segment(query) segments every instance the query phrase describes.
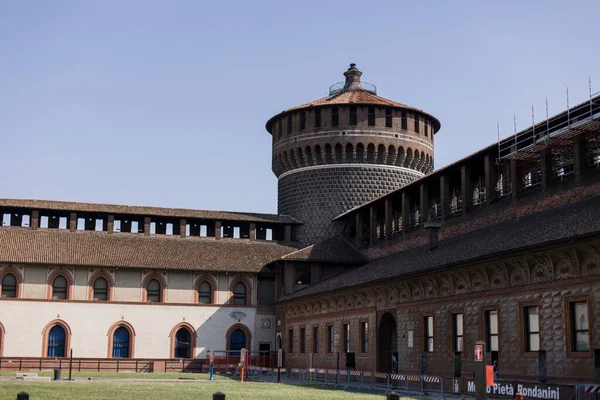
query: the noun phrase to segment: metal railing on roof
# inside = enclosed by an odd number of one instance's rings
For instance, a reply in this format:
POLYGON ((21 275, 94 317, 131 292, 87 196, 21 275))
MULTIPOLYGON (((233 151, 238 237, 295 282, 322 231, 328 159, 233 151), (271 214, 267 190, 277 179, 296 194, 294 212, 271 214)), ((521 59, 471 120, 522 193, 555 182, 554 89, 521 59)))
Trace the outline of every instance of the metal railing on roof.
MULTIPOLYGON (((332 95, 340 93, 344 91, 345 89, 345 82, 337 82, 330 86, 329 91, 329 95, 332 95)), ((374 84, 368 83, 370 82, 361 81, 360 84, 362 87, 362 89, 366 91, 376 95, 377 93, 377 88, 374 84)))
MULTIPOLYGON (((498 144, 499 160, 516 157, 519 152, 525 151, 533 149, 537 145, 545 145, 551 138, 560 137, 569 134, 571 130, 575 129, 595 120, 600 120, 600 92, 592 94, 590 89, 590 100, 572 108, 568 108, 565 112, 551 118, 547 117, 545 121, 534 125, 523 131, 517 132, 512 136, 503 140, 500 140, 498 144)), ((567 93, 567 104, 568 102, 568 91, 567 93)))

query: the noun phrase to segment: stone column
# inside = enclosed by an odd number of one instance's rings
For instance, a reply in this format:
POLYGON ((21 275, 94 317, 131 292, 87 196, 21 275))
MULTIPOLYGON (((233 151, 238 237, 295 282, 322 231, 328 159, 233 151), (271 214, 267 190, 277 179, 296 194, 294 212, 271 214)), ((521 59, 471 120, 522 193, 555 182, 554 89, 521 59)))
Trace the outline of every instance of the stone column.
POLYGON ((487 154, 484 159, 484 181, 486 193, 486 199, 485 204, 487 208, 490 204, 492 200, 493 201, 496 195, 495 185, 497 180, 496 175, 495 158, 487 154))
POLYGON ((114 222, 115 216, 111 214, 112 215, 108 215, 107 220, 107 233, 110 234, 114 233, 114 222))
POLYGON ((392 238, 392 233, 393 211, 393 205, 392 200, 388 197, 385 201, 385 236, 386 240, 388 240, 392 238))
POLYGON ((75 232, 77 229, 77 213, 70 213, 69 220, 69 229, 71 232, 75 232))
POLYGON ((424 228, 424 224, 429 220, 429 203, 428 186, 422 182, 420 185, 420 205, 421 223, 421 227, 424 228))
POLYGON ((374 206, 370 206, 369 211, 370 215, 369 216, 369 246, 374 246, 376 242, 377 238, 377 211, 375 207, 374 206))
POLYGON ((573 144, 574 171, 575 181, 579 183, 581 181, 582 173, 587 166, 587 153, 586 142, 579 137, 578 136, 573 144))
POLYGON ((441 220, 444 220, 449 214, 449 203, 450 199, 449 184, 449 177, 444 175, 440 176, 440 196, 441 216, 441 220))
POLYGON ((518 196, 519 191, 521 187, 521 183, 520 168, 518 168, 517 163, 515 159, 510 159, 510 172, 511 192, 512 190, 511 199, 512 203, 516 203, 518 196))
POLYGON ((254 223, 250 223, 249 226, 249 240, 251 241, 255 241, 256 239, 256 224, 254 223))
POLYGON ((186 233, 187 221, 185 218, 181 218, 180 221, 180 236, 181 238, 185 238, 186 237, 186 233))
POLYGON ((410 198, 408 194, 404 190, 402 193, 402 223, 403 231, 405 232, 409 230, 410 222, 410 198))
POLYGON ((461 183, 463 203, 463 216, 470 210, 473 199, 473 192, 471 182, 470 171, 470 167, 467 163, 461 166, 461 183))
POLYGON ((37 210, 32 210, 31 215, 30 228, 34 230, 37 230, 39 226, 39 211, 37 210))
POLYGON ((151 225, 151 218, 149 217, 145 217, 144 220, 144 234, 145 236, 149 236, 150 235, 151 225))

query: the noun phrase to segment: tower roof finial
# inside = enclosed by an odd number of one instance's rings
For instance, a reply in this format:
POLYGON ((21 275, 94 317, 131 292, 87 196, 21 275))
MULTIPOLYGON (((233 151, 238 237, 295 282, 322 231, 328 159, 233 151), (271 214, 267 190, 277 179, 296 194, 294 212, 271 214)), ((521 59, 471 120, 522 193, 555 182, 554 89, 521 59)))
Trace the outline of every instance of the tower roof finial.
POLYGON ((362 90, 363 88, 361 84, 360 78, 363 73, 357 69, 355 63, 351 63, 347 71, 344 72, 344 75, 346 78, 344 86, 344 90, 362 90))

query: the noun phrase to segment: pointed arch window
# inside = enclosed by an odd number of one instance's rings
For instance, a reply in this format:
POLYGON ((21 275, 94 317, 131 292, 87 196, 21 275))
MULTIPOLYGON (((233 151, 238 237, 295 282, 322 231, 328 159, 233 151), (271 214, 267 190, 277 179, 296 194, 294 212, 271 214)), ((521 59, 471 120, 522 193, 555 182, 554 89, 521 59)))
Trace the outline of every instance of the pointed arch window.
POLYGON ((130 333, 128 329, 124 326, 120 326, 114 331, 113 338, 113 343, 112 356, 116 358, 130 358, 130 333))
POLYGON ((147 301, 150 302, 161 302, 162 298, 161 293, 161 286, 157 279, 153 279, 148 282, 147 287, 147 301))
POLYGON ((17 298, 17 280, 14 274, 8 273, 2 278, 1 287, 1 298, 17 298))
POLYGON ((201 282, 198 288, 198 299, 199 303, 206 304, 211 304, 212 302, 212 288, 209 282, 205 281, 204 281, 202 282, 201 282))
POLYGON ((50 330, 48 336, 48 342, 47 357, 65 357, 65 347, 66 333, 64 328, 59 325, 54 325, 50 330))
POLYGON ((67 299, 68 284, 67 280, 64 276, 60 275, 54 279, 52 286, 52 299, 67 299))
POLYGON ((234 289, 234 299, 233 304, 236 305, 246 305, 246 287, 243 282, 239 282, 235 284, 234 289))
POLYGON ((101 277, 97 279, 96 279, 94 283, 93 290, 93 299, 96 300, 103 301, 107 301, 108 299, 108 283, 106 279, 101 277))

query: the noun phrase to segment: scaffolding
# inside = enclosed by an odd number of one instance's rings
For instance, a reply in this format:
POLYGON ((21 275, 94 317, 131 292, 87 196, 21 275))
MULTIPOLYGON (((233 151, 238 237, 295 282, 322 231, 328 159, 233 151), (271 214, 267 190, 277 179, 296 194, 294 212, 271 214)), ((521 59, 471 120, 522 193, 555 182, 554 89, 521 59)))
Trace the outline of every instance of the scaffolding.
MULTIPOLYGON (((533 123, 531 127, 519 132, 516 131, 516 119, 515 123, 515 131, 514 135, 503 140, 499 140, 499 127, 498 131, 498 156, 497 163, 501 164, 509 160, 526 160, 537 159, 542 150, 548 147, 567 147, 571 145, 574 138, 578 136, 587 136, 600 128, 600 92, 592 93, 591 82, 590 78, 589 83, 589 100, 571 108, 569 106, 569 96, 567 87, 567 110, 553 117, 548 117, 548 102, 546 98, 546 120, 537 124, 533 123)), ((534 119, 534 110, 532 105, 532 122, 534 119)))

